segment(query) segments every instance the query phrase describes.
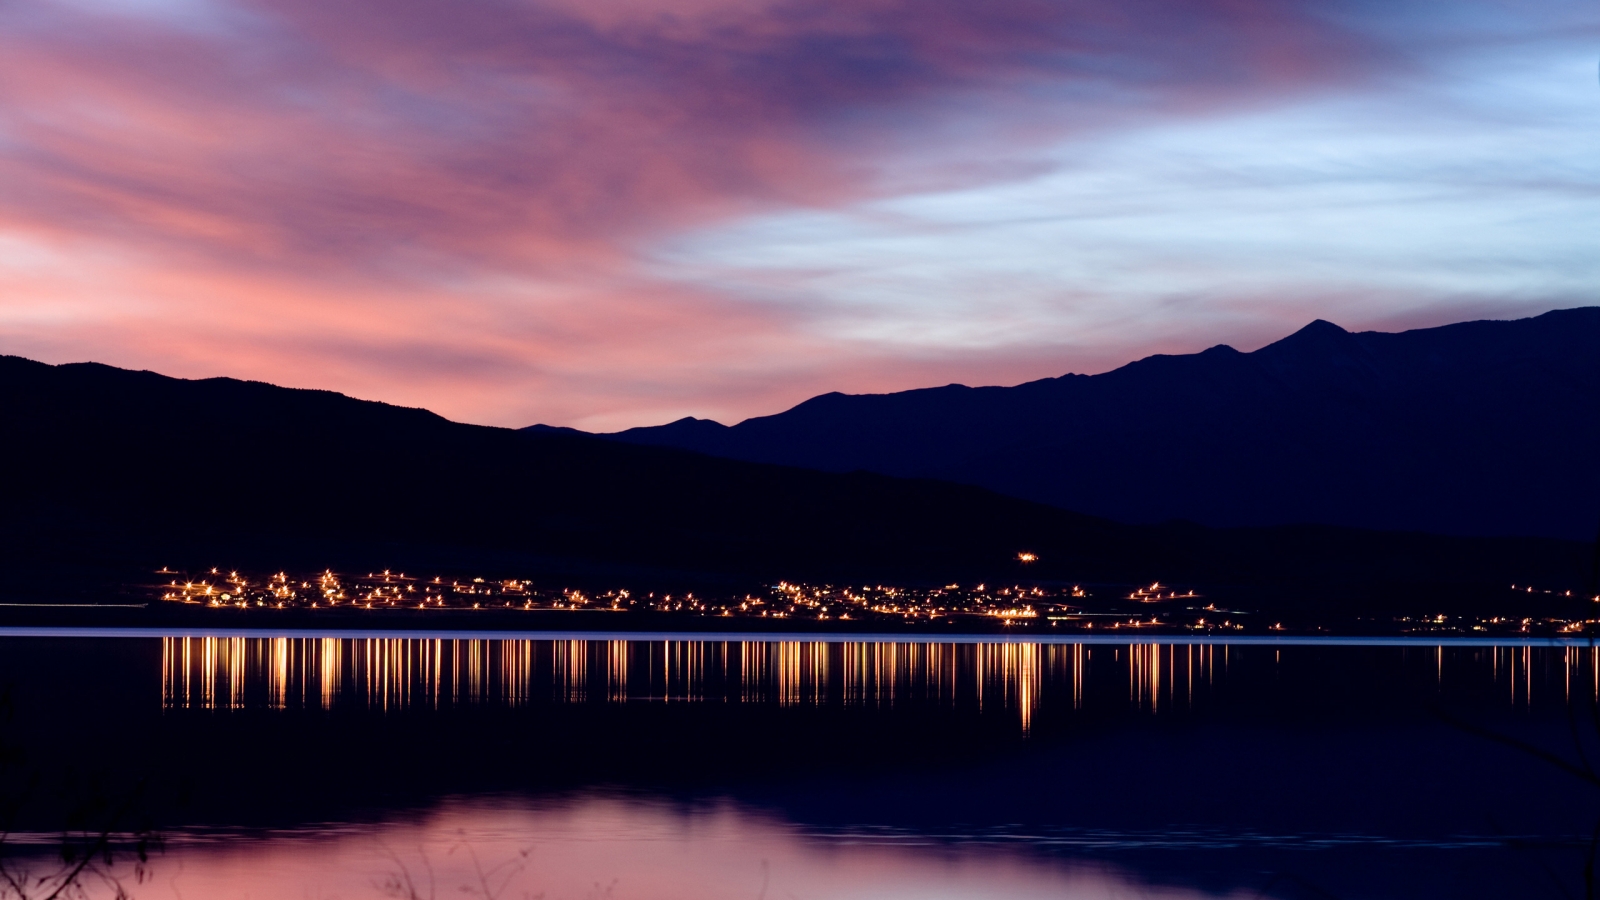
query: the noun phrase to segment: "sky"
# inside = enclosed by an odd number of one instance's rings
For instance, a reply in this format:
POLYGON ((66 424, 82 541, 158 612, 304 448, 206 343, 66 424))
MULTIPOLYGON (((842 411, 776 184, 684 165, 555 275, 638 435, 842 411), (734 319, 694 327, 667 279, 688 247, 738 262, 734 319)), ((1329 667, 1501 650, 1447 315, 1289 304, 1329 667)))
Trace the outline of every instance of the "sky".
POLYGON ((880 392, 951 383, 1010 384, 1225 343, 1250 351, 1321 317, 1353 330, 1423 327, 1476 318, 1512 318, 1600 302, 1600 5, 1578 0, 347 0, 8 0, 0 5, 0 351, 55 363, 90 360, 193 378, 227 375, 429 408, 457 420, 512 427, 540 422, 604 431, 698 416, 733 423, 829 391, 880 392))

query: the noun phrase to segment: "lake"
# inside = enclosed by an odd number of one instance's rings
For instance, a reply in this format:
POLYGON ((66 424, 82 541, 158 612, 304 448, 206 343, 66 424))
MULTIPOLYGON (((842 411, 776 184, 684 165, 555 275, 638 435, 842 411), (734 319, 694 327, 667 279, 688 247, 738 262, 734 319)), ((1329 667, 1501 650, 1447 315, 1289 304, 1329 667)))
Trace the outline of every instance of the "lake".
POLYGON ((1600 815, 1600 791, 1539 753, 1560 757, 1581 771, 1600 748, 1598 652, 1585 642, 1338 640, 1075 641, 839 636, 176 632, 0 630, 0 685, 8 694, 6 788, 17 806, 10 864, 46 865, 65 828, 157 829, 165 841, 139 882, 125 862, 112 870, 136 898, 503 897, 748 900, 849 898, 1556 897, 1577 894, 1600 815))

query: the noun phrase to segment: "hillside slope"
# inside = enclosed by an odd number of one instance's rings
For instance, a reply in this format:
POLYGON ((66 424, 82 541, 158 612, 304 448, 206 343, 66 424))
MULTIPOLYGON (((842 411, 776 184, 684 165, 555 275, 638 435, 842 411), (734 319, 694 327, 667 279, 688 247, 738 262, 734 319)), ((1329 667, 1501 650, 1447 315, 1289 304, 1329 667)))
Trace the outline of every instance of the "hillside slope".
POLYGON ((396 559, 421 552, 509 553, 529 563, 656 567, 681 572, 937 571, 1003 563, 1023 544, 1057 537, 1092 544, 1117 526, 969 488, 867 475, 837 475, 721 460, 678 451, 628 446, 584 436, 534 435, 451 422, 426 411, 229 379, 187 381, 93 364, 51 366, 7 356, 0 359, 0 405, 10 476, 0 487, 0 518, 24 544, 42 529, 87 530, 125 544, 148 544, 155 556, 197 548, 233 555, 267 545, 344 558, 396 559))

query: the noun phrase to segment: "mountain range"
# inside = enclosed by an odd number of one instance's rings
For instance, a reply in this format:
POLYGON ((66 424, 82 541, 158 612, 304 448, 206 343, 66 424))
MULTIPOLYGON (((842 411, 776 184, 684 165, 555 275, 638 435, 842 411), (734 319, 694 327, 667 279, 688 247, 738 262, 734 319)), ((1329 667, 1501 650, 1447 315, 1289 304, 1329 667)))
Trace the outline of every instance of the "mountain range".
POLYGON ((1509 582, 1581 588, 1587 579, 1588 546, 1549 539, 1459 538, 1318 526, 1218 530, 1189 524, 1129 525, 1001 495, 979 487, 861 472, 835 473, 739 461, 579 435, 534 433, 456 423, 422 410, 226 378, 190 381, 89 363, 52 366, 16 357, 0 357, 0 422, 6 478, 0 482, 0 598, 104 601, 166 566, 391 568, 590 580, 612 586, 792 579, 856 579, 913 583, 1012 579, 1126 584, 1159 578, 1245 592, 1287 603, 1459 602, 1469 596, 1503 596, 1509 582), (1025 567, 1017 558, 1024 550, 1039 558, 1025 567))
POLYGON ((1476 321, 1399 333, 1349 332, 1321 319, 1277 342, 1245 354, 1223 344, 1195 354, 1152 356, 1099 375, 1069 374, 1010 387, 941 387, 877 395, 824 394, 776 415, 748 419, 730 427, 694 417, 603 436, 619 443, 680 448, 726 458, 837 472, 861 471, 982 486, 1002 494, 1131 524, 1186 520, 1217 528, 1305 523, 1461 535, 1520 535, 1592 540, 1600 523, 1600 307, 1584 307, 1513 321, 1476 321))

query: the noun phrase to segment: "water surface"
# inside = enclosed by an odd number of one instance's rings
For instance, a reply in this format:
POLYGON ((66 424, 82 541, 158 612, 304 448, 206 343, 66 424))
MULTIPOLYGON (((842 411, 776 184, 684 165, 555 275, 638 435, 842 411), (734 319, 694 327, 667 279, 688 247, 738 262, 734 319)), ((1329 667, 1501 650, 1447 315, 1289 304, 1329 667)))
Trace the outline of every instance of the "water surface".
MULTIPOLYGON (((1576 642, 1118 642, 708 638, 204 633, 107 637, 0 637, 0 674, 17 711, 8 729, 30 772, 63 792, 145 786, 138 810, 169 839, 137 897, 353 897, 458 895, 465 887, 506 897, 1275 897, 1556 896, 1575 887, 1600 809, 1594 789, 1506 738, 1575 759, 1595 745, 1596 649, 1576 642)), ((21 831, 46 847, 52 807, 36 805, 21 831)))

